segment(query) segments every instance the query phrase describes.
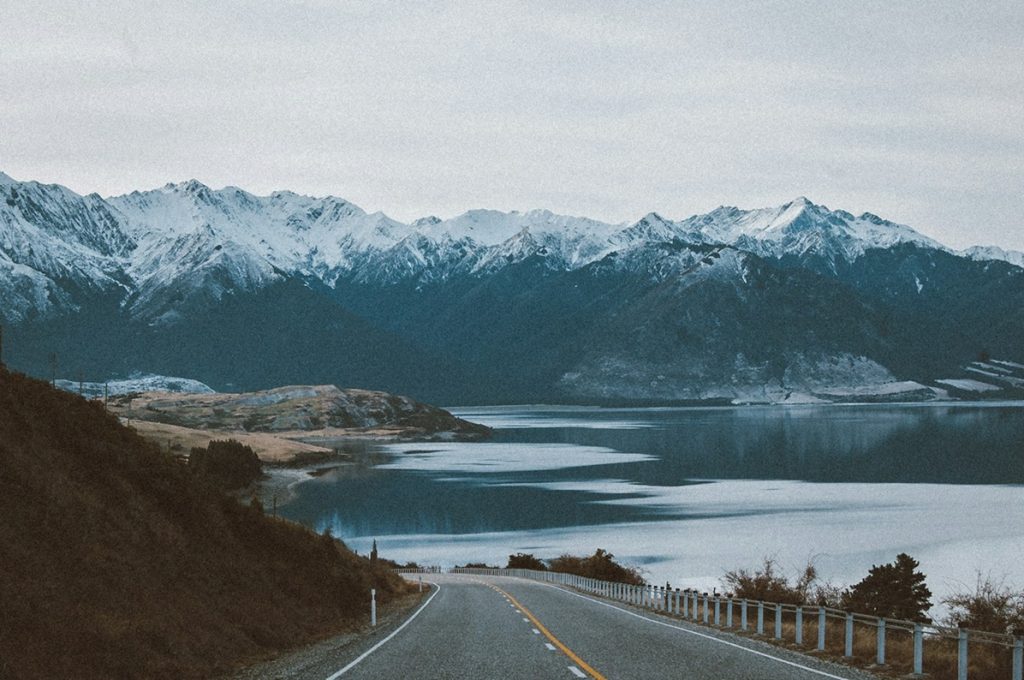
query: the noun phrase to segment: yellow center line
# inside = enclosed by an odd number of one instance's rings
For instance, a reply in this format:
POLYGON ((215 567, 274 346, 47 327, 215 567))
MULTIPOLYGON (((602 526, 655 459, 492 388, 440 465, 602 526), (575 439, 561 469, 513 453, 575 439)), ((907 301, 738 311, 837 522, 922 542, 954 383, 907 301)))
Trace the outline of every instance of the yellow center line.
POLYGON ((559 649, 574 662, 577 666, 596 680, 606 680, 605 676, 601 674, 584 661, 576 654, 559 640, 524 606, 508 593, 496 586, 491 586, 496 590, 506 596, 536 627, 545 636, 559 649))

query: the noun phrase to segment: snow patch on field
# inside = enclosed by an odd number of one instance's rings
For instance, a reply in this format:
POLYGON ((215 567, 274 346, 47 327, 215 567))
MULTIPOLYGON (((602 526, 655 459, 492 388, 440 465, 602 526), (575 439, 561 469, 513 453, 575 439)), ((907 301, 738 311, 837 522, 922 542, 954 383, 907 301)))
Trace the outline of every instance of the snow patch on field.
POLYGON ((147 392, 166 392, 214 394, 214 390, 204 383, 193 379, 151 374, 137 374, 126 379, 112 380, 104 382, 80 382, 64 379, 59 379, 55 382, 57 387, 70 392, 79 393, 87 397, 103 397, 105 386, 109 395, 116 395, 147 392))
POLYGON ((982 392, 999 391, 999 387, 991 384, 971 379, 939 379, 936 382, 964 391, 977 392, 982 392))

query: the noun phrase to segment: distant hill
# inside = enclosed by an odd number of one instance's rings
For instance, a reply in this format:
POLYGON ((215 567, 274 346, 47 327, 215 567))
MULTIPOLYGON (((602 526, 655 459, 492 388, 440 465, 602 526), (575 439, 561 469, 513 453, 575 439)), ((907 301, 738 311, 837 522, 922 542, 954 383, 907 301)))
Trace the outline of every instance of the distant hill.
POLYGON ((361 433, 420 439, 483 439, 490 434, 489 428, 463 420, 442 409, 400 395, 356 389, 341 389, 332 385, 295 385, 248 393, 152 392, 126 394, 110 399, 110 409, 120 416, 198 429, 249 432, 302 432, 315 433, 326 430, 355 434, 361 433))
POLYGON ((384 602, 405 589, 402 581, 332 541, 288 522, 270 518, 198 482, 181 462, 146 442, 94 402, 51 388, 48 384, 0 369, 0 597, 3 607, 0 635, 0 678, 208 678, 240 664, 352 626, 364 613, 369 588, 375 587, 384 602))

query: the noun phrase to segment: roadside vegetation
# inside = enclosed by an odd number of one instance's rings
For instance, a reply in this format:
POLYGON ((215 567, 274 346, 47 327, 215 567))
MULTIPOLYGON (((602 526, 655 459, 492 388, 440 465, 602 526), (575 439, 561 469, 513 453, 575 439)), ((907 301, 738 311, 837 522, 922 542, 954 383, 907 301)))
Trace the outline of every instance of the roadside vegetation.
POLYGON ((893 563, 873 566, 861 581, 849 588, 844 588, 820 581, 816 567, 811 560, 793 577, 786 576, 774 557, 765 557, 761 566, 752 570, 742 569, 727 572, 721 580, 725 589, 737 598, 796 605, 821 605, 881 617, 921 622, 930 622, 926 613, 932 607, 931 592, 925 584, 925 575, 917 570, 919 563, 907 554, 900 553, 893 563))
POLYGON ((320 536, 296 524, 265 516, 258 504, 244 505, 197 477, 185 461, 138 436, 97 403, 51 388, 49 384, 0 369, 0 580, 3 624, 0 628, 0 677, 17 679, 51 677, 102 678, 209 678, 318 638, 357 627, 368 617, 368 591, 376 587, 379 602, 387 602, 407 592, 408 586, 382 564, 374 565, 329 536, 320 536))
POLYGON ((638 568, 616 562, 613 554, 599 548, 591 556, 575 556, 566 554, 547 560, 542 560, 529 553, 518 553, 510 556, 506 568, 514 568, 544 570, 573 574, 589 578, 635 585, 641 585, 646 582, 638 568))
MULTIPOLYGON (((749 600, 808 606, 823 606, 895 620, 932 623, 927 614, 932 605, 932 596, 918 562, 907 554, 899 554, 892 563, 873 566, 862 580, 850 587, 843 587, 820 581, 813 560, 793 574, 786 574, 775 558, 766 557, 758 568, 729 571, 721 579, 730 596, 749 600)), ((940 600, 948 612, 935 624, 953 630, 959 627, 994 633, 1019 635, 1024 633, 1024 593, 980 573, 975 588, 956 592, 940 600)), ((875 661, 876 626, 858 620, 855 624, 853 659, 841 658, 844 643, 842 623, 832 623, 826 627, 826 652, 840 660, 866 666, 875 661)), ((970 646, 970 677, 979 680, 1004 680, 1009 677, 1012 658, 1009 648, 996 645, 975 643, 970 646)), ((925 636, 925 673, 939 680, 956 678, 957 654, 955 638, 925 636)), ((909 631, 892 626, 887 636, 887 669, 898 675, 910 671, 913 655, 913 639, 909 631)), ((792 612, 786 612, 783 619, 783 641, 795 639, 795 622, 792 612)), ((812 616, 805 618, 804 641, 817 639, 817 619, 812 616)))

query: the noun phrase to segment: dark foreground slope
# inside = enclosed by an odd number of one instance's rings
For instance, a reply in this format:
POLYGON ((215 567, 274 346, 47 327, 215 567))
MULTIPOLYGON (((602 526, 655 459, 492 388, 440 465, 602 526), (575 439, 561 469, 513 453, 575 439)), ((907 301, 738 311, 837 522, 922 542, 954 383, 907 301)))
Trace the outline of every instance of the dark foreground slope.
POLYGON ((49 388, 48 384, 0 370, 0 678, 70 677, 87 678, 207 678, 241 663, 353 625, 374 586, 385 601, 404 587, 397 578, 331 541, 298 526, 268 517, 194 481, 186 467, 122 426, 98 404, 49 388))

